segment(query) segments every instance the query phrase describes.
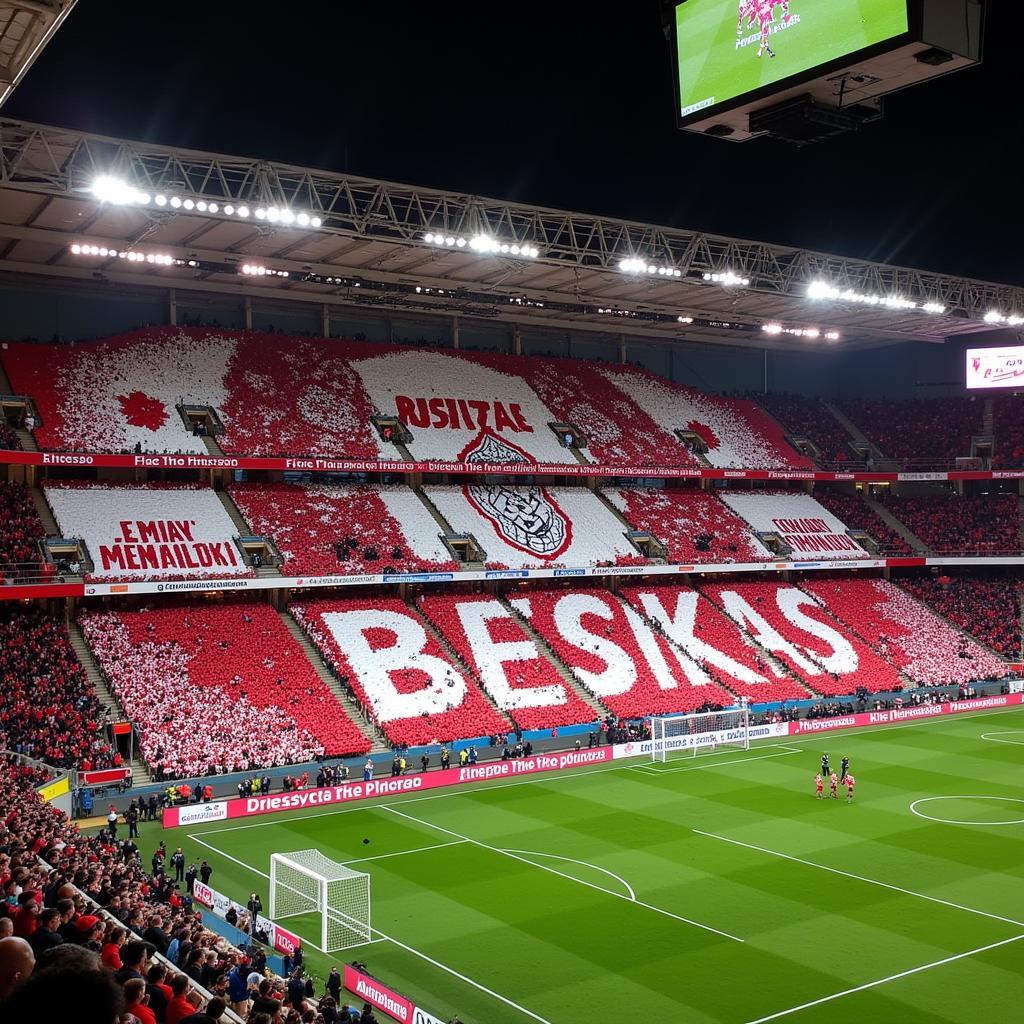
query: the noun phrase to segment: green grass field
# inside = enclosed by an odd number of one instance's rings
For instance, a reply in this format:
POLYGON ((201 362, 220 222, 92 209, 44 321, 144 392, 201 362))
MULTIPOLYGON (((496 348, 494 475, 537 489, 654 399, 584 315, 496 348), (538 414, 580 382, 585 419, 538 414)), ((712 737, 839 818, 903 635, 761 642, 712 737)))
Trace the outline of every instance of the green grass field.
MULTIPOLYGON (((212 886, 241 900, 255 887, 266 901, 270 853, 315 848, 372 874, 373 923, 380 940, 341 955, 365 961, 375 975, 438 1016, 458 1015, 467 1024, 591 1024, 598 1020, 676 1021, 921 1022, 1019 1019, 1024 980, 1024 712, 981 714, 785 741, 654 765, 642 760, 323 811, 196 827, 167 837, 214 866, 212 886), (836 765, 846 752, 857 780, 856 802, 815 800, 812 781, 823 749, 836 765), (931 798, 916 810, 961 824, 927 820, 911 812, 912 802, 931 798)), ((309 966, 320 979, 334 960, 312 952, 309 966)), ((288 919, 286 926, 312 937, 310 923, 288 919)))
POLYGON ((744 46, 737 45, 739 39, 761 33, 758 19, 749 28, 745 18, 741 34, 737 36, 738 0, 688 0, 677 8, 677 36, 679 43, 680 106, 684 115, 690 106, 723 102, 908 31, 905 0, 790 0, 791 25, 783 29, 784 10, 780 3, 775 9, 775 26, 769 42, 777 57, 757 56, 759 38, 744 46))

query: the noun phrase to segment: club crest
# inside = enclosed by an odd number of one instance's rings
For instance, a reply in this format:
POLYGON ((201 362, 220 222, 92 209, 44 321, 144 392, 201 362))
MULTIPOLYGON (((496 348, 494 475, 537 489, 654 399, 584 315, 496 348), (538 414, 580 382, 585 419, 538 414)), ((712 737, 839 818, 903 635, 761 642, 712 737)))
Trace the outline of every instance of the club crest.
MULTIPOLYGON (((474 508, 487 519, 505 542, 531 555, 546 560, 554 560, 567 549, 572 539, 571 522, 543 487, 514 489, 482 478, 480 482, 464 486, 464 495, 474 508)), ((526 452, 507 441, 489 433, 483 432, 460 454, 460 461, 471 463, 512 464, 533 462, 526 452)))

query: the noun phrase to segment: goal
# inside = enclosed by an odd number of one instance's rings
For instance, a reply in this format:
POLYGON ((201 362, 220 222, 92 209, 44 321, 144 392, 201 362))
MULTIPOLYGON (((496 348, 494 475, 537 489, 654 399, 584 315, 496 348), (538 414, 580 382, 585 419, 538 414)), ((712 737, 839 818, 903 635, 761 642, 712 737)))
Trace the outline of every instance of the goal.
POLYGON ((740 708, 715 712, 651 718, 652 746, 652 761, 663 762, 674 758, 689 757, 723 748, 749 749, 749 707, 744 703, 740 708))
POLYGON ((305 915, 319 927, 320 949, 324 954, 371 942, 370 910, 371 906, 370 876, 331 860, 317 850, 306 850, 285 854, 271 854, 269 915, 272 921, 305 915))

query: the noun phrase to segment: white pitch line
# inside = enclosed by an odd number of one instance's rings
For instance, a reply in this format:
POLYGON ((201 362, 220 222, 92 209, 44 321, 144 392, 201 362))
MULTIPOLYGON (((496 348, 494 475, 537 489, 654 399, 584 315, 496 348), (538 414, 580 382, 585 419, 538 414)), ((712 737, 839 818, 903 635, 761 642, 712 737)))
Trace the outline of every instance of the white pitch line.
POLYGON ((453 841, 420 848, 416 848, 373 856, 350 860, 341 863, 345 865, 364 863, 368 862, 437 850, 464 844, 464 840, 453 841))
POLYGON ((1024 939, 1024 934, 1022 934, 954 955, 845 990, 768 1015, 749 1022, 747 1024, 763 1024, 815 1006, 830 1002, 848 995, 878 987, 884 984, 992 950, 1024 939))
POLYGON ((746 763, 764 759, 781 757, 789 753, 807 753, 799 749, 794 748, 779 753, 765 754, 756 756, 722 761, 706 762, 700 764, 666 768, 656 768, 646 765, 632 765, 628 766, 630 770, 637 771, 650 775, 657 776, 667 774, 714 768, 719 766, 746 763))
MULTIPOLYGON (((387 941, 486 994, 541 1024, 553 1024, 547 1019, 441 962, 418 950, 371 926, 369 930, 380 938, 372 941, 387 941)), ((226 858, 258 876, 268 880, 270 876, 233 856, 193 836, 190 837, 219 856, 226 858)))
POLYGON ((621 883, 628 892, 632 902, 637 902, 636 894, 631 885, 620 876, 611 871, 590 862, 554 854, 525 850, 515 850, 506 848, 500 852, 511 854, 519 854, 527 857, 532 856, 547 858, 578 864, 605 874, 621 883))
POLYGON ((994 914, 956 903, 934 896, 904 888, 893 884, 814 862, 798 857, 734 839, 693 828, 693 832, 700 835, 828 872, 885 888, 906 895, 911 896, 959 910, 1020 927, 1024 927, 1024 922, 994 914))
MULTIPOLYGON (((266 820, 189 834, 202 836, 247 829, 273 826, 292 820, 305 820, 333 815, 442 799, 465 796, 470 791, 462 787, 453 787, 449 791, 433 795, 400 799, 393 804, 380 804, 363 800, 353 804, 315 814, 298 815, 294 818, 285 818, 272 814, 266 815, 266 820)), ((497 785, 474 788, 471 792, 480 793, 532 784, 556 782, 610 771, 629 770, 639 766, 624 762, 591 769, 569 770, 539 774, 533 777, 497 785)), ((786 738, 789 744, 811 740, 820 741, 823 735, 848 735, 866 732, 880 732, 926 725, 935 725, 937 721, 952 721, 953 719, 938 719, 930 718, 894 726, 871 727, 849 730, 839 730, 831 734, 810 734, 803 736, 786 738)), ((1019 706, 992 711, 963 713, 962 719, 978 718, 1024 710, 1019 706)), ((714 767, 714 762, 693 767, 703 769, 714 767)))
POLYGON ((657 906, 633 899, 623 894, 586 881, 548 866, 531 861, 507 849, 502 849, 463 835, 429 821, 412 816, 392 806, 382 806, 381 809, 468 842, 482 849, 505 856, 611 896, 631 903, 635 905, 737 942, 745 942, 743 939, 709 925, 678 915, 657 906))

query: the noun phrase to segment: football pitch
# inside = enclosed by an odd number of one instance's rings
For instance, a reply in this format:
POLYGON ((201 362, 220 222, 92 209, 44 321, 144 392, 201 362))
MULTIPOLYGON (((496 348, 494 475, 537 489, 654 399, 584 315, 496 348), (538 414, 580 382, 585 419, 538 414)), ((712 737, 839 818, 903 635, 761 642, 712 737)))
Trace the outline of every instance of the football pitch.
MULTIPOLYGON (((595 1020, 765 1022, 966 1022, 1017 1019, 1024 988, 1024 711, 974 714, 785 740, 655 764, 638 759, 557 775, 545 775, 212 827, 207 823, 167 834, 167 843, 213 865, 212 887, 244 903, 253 888, 267 901, 270 855, 314 848, 371 875, 374 942, 327 958, 306 946, 308 967, 321 980, 331 964, 360 959, 378 979, 445 1021, 457 1013, 463 1024, 592 1024, 595 1020), (855 801, 815 799, 813 779, 823 750, 836 768, 846 753, 857 781, 855 801)), ((283 925, 315 942, 319 933, 310 920, 289 917, 283 925)))

